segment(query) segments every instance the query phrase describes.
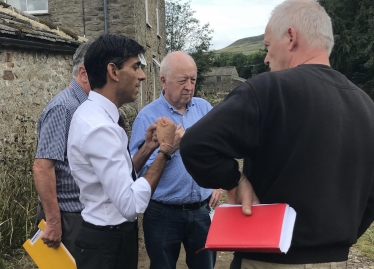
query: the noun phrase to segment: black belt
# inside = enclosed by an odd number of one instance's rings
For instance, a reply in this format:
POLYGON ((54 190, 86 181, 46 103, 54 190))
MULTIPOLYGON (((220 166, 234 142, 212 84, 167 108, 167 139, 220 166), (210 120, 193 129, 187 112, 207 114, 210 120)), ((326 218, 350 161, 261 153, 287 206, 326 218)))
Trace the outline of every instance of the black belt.
POLYGON ((92 224, 87 222, 83 220, 82 225, 83 226, 87 228, 88 228, 101 231, 113 231, 118 230, 125 227, 134 227, 136 224, 137 226, 137 221, 131 222, 124 222, 120 224, 116 225, 101 226, 92 224))
POLYGON ((210 199, 210 197, 209 197, 203 201, 189 204, 182 204, 184 205, 176 204, 168 204, 153 200, 151 200, 151 201, 162 205, 170 208, 184 210, 195 210, 200 208, 208 203, 210 199))

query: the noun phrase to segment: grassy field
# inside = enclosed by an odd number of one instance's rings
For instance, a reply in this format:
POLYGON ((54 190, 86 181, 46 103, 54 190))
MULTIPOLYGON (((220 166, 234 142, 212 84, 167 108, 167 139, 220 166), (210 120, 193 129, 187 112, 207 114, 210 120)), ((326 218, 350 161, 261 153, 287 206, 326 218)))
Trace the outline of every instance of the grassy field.
POLYGON ((361 238, 360 238, 355 246, 359 249, 361 254, 369 259, 374 262, 374 222, 371 226, 361 238))
POLYGON ((265 35, 261 35, 259 36, 251 37, 240 39, 236 41, 230 45, 222 49, 214 51, 216 52, 214 53, 221 53, 226 52, 237 53, 250 54, 264 48, 263 40, 264 36, 265 35))

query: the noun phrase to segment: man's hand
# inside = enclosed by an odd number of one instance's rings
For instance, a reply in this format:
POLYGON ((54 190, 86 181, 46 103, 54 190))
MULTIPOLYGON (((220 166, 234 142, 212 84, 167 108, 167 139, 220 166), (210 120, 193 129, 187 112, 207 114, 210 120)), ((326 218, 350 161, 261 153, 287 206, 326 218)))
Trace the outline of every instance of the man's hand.
POLYGON ((229 191, 228 192, 228 201, 229 203, 238 204, 242 204, 242 210, 243 214, 247 215, 251 215, 252 214, 251 207, 252 204, 259 204, 260 202, 258 198, 255 193, 251 184, 244 174, 242 174, 237 187, 229 191))
POLYGON ((43 208, 46 218, 46 227, 43 233, 42 238, 43 242, 50 247, 57 248, 61 241, 62 230, 61 225, 61 215, 58 203, 57 197, 56 184, 55 169, 54 167, 55 161, 50 159, 39 159, 35 159, 33 167, 34 175, 34 181, 37 192, 41 200, 43 208))
POLYGON ((223 192, 222 189, 213 189, 211 197, 209 202, 209 206, 213 208, 214 208, 218 205, 223 192))
POLYGON ((58 221, 54 223, 47 221, 46 224, 46 226, 41 237, 43 242, 49 247, 56 248, 60 245, 61 241, 62 231, 61 223, 62 222, 58 221))
MULTIPOLYGON (((166 145, 172 145, 174 144, 174 140, 176 128, 176 125, 169 119, 163 116, 164 117, 159 118, 156 123, 157 127, 156 128, 156 135, 160 145, 164 143, 166 145)), ((171 148, 167 148, 166 146, 162 148, 169 150, 167 151, 171 153, 171 148)))
POLYGON ((174 152, 179 149, 180 145, 180 142, 185 132, 185 131, 182 126, 182 124, 179 124, 176 129, 174 140, 174 143, 173 148, 174 146, 173 152, 174 152))
POLYGON ((157 147, 158 149, 159 145, 159 144, 156 133, 156 123, 152 124, 147 128, 145 136, 145 144, 152 153, 157 147))
POLYGON ((227 203, 230 204, 234 204, 238 203, 236 201, 236 195, 237 187, 234 188, 230 190, 227 190, 227 203))

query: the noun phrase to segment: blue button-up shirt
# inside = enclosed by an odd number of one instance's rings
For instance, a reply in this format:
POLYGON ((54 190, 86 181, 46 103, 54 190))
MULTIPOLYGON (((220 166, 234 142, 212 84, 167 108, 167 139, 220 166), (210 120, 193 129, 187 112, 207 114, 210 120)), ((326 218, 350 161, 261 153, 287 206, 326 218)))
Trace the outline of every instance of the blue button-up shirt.
POLYGON ((56 187, 58 202, 60 210, 70 212, 78 212, 82 211, 83 207, 79 200, 79 190, 71 174, 67 156, 67 146, 68 134, 71 120, 76 109, 87 99, 87 95, 78 83, 73 79, 68 87, 56 95, 48 104, 40 115, 37 126, 38 140, 36 154, 35 158, 41 158, 55 160, 56 187))
MULTIPOLYGON (((130 145, 131 154, 133 155, 138 151, 138 147, 145 139, 145 133, 148 126, 154 123, 159 117, 164 116, 170 119, 177 125, 181 124, 185 130, 190 127, 202 117, 209 112, 212 107, 208 102, 203 99, 193 97, 187 106, 186 112, 182 115, 173 107, 168 103, 163 94, 159 98, 142 109, 137 116, 133 124, 130 145)), ((213 190, 203 188, 197 185, 185 168, 181 158, 179 149, 173 155, 171 160, 167 163, 155 192, 151 199, 164 203, 171 204, 188 204, 202 201, 208 198, 211 194, 213 190)), ((143 175, 148 169, 155 159, 158 153, 158 149, 156 149, 139 173, 139 175, 143 175)))

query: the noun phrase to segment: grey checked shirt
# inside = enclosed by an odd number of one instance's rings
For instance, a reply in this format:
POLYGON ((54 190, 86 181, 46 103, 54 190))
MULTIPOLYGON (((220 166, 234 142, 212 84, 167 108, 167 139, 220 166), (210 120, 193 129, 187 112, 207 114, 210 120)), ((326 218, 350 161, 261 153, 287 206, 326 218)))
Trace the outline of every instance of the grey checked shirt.
POLYGON ((38 142, 35 158, 50 159, 55 160, 56 183, 58 203, 61 211, 72 212, 82 212, 83 206, 79 200, 79 190, 71 174, 67 157, 67 143, 70 123, 74 113, 80 104, 87 100, 87 95, 76 81, 72 80, 69 86, 55 96, 48 104, 43 111, 39 118, 37 126, 38 142))

